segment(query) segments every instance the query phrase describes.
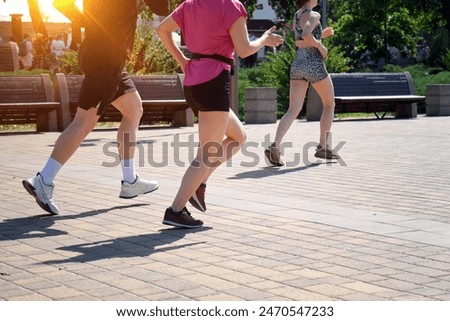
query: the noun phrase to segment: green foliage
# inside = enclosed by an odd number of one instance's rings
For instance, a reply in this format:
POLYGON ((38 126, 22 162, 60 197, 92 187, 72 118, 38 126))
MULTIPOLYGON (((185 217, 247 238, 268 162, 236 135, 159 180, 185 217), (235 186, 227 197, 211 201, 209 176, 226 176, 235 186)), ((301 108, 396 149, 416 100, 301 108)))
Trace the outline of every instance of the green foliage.
POLYGON ((82 74, 78 64, 78 53, 75 51, 71 50, 69 51, 65 51, 60 59, 63 63, 64 69, 64 73, 69 74, 82 74))
POLYGON ((289 105, 289 95, 290 69, 295 53, 295 45, 292 37, 287 37, 284 50, 280 50, 275 53, 268 54, 267 61, 264 61, 261 66, 262 77, 260 77, 261 81, 261 86, 278 88, 277 89, 278 113, 284 114, 289 105))
POLYGON ((273 8, 277 15, 279 17, 286 20, 287 21, 292 21, 294 15, 297 10, 295 3, 295 1, 289 0, 268 0, 269 5, 273 8))
POLYGON ((28 70, 22 69, 16 72, 11 71, 5 72, 0 72, 0 76, 12 76, 10 75, 19 76, 29 76, 45 74, 49 74, 49 70, 42 69, 38 69, 28 70))
POLYGON ((450 71, 450 50, 448 50, 441 56, 440 63, 440 64, 444 70, 449 71, 450 71))
POLYGON ((430 40, 430 45, 431 49, 430 56, 430 62, 433 64, 438 64, 441 57, 449 47, 450 43, 450 35, 448 31, 444 28, 438 28, 433 35, 430 40))
POLYGON ((328 49, 328 56, 326 60, 325 61, 326 66, 329 73, 335 73, 346 72, 350 70, 350 58, 346 57, 345 53, 340 46, 330 46, 325 43, 325 45, 328 49))
POLYGON ((415 46, 419 32, 417 24, 414 18, 410 13, 409 9, 405 7, 397 7, 395 1, 391 1, 382 3, 372 1, 360 0, 355 0, 350 3, 344 0, 336 0, 336 5, 337 9, 336 14, 338 18, 336 22, 333 26, 336 32, 331 41, 345 50, 348 57, 358 58, 364 51, 369 50, 374 53, 375 60, 384 56, 385 58, 387 46, 393 46, 399 48, 407 47, 411 52, 415 51, 415 46))
POLYGON ((176 62, 164 47, 161 42, 156 36, 155 31, 151 28, 145 28, 142 30, 138 30, 136 36, 133 51, 127 63, 127 69, 130 73, 137 74, 171 74, 176 73, 178 66, 176 62))
POLYGON ((428 84, 450 84, 450 71, 445 71, 440 69, 432 68, 423 64, 417 64, 402 68, 398 66, 390 65, 385 66, 385 72, 400 72, 407 71, 411 74, 413 81, 415 89, 415 93, 418 95, 426 95, 426 88, 428 84))

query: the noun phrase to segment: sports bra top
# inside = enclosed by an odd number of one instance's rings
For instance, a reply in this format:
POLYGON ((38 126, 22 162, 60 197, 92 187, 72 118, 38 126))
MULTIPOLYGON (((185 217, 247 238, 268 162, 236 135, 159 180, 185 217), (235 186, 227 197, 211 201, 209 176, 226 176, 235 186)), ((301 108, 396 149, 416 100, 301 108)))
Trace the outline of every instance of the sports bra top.
MULTIPOLYGON (((303 31, 300 23, 301 15, 307 12, 311 12, 312 10, 308 8, 306 9, 301 9, 295 13, 295 30, 294 28, 295 35, 295 40, 303 40, 303 36, 302 35, 303 31)), ((321 39, 322 31, 322 27, 320 21, 318 23, 311 33, 316 40, 320 40, 321 39)))

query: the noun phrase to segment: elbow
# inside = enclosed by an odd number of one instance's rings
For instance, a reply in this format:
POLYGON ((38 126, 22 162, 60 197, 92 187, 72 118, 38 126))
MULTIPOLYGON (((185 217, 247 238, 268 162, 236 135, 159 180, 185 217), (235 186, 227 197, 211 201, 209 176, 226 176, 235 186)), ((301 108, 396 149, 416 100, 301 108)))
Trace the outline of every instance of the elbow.
POLYGON ((250 50, 245 50, 239 49, 241 50, 236 49, 236 54, 241 58, 245 58, 253 54, 255 52, 253 52, 249 49, 250 50))
POLYGON ((315 44, 316 39, 310 34, 304 34, 303 36, 304 42, 305 40, 308 44, 313 45, 315 44))
POLYGON ((160 24, 156 29, 156 32, 160 39, 166 38, 170 38, 171 36, 171 31, 166 28, 164 28, 164 26, 160 24))

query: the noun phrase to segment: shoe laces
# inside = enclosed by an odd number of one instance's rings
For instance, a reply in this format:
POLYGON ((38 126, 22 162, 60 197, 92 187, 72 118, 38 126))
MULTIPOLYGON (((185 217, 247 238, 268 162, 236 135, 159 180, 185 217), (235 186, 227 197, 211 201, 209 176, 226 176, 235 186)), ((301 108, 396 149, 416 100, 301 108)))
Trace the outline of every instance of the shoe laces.
POLYGON ((53 197, 54 185, 46 185, 41 176, 40 183, 40 184, 44 192, 48 199, 53 199, 53 197))
POLYGON ((193 219, 193 218, 191 214, 185 206, 180 212, 181 213, 185 214, 191 218, 193 219))

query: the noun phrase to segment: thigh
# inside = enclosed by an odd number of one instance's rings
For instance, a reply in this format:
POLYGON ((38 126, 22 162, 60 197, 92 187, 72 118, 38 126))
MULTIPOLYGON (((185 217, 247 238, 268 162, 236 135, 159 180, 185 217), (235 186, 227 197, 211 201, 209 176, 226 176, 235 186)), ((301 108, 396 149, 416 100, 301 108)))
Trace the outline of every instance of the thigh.
POLYGON ((117 98, 111 103, 115 108, 121 112, 121 114, 127 117, 131 117, 135 115, 141 116, 142 110, 142 103, 140 95, 137 91, 132 91, 121 95, 117 98))
POLYGON ((225 131, 225 135, 229 138, 234 141, 243 142, 246 140, 246 134, 245 129, 241 122, 236 115, 231 109, 228 114, 227 125, 225 131))
POLYGON ((315 90, 316 90, 320 97, 324 106, 325 107, 330 106, 334 106, 334 89, 332 81, 330 76, 328 75, 326 78, 318 82, 313 83, 311 84, 315 90))
POLYGON ((200 155, 207 153, 211 147, 215 148, 219 148, 222 144, 228 124, 229 112, 217 111, 209 111, 207 112, 199 111, 198 115, 199 119, 198 125, 199 129, 199 143, 200 141, 199 151, 200 155))

